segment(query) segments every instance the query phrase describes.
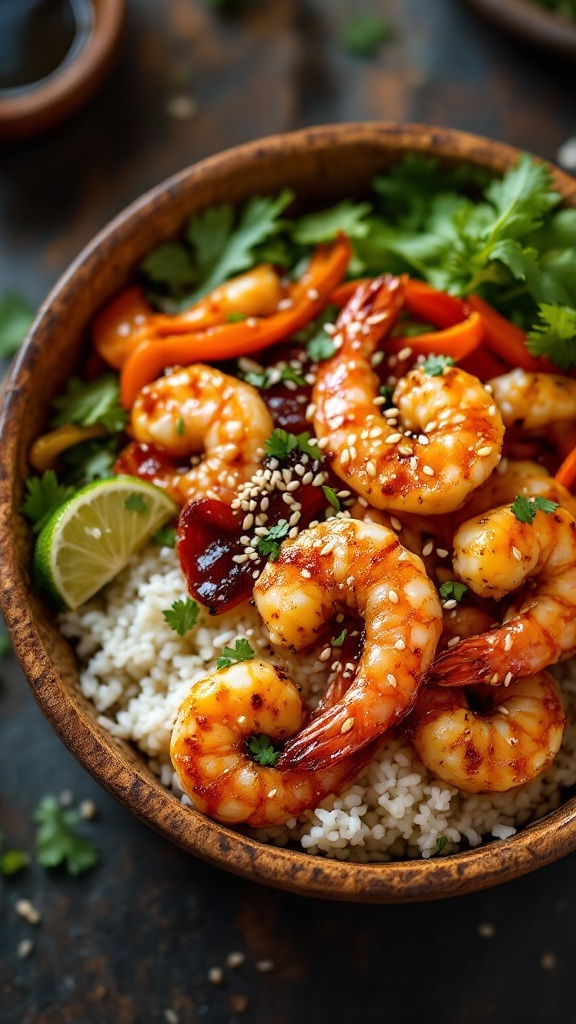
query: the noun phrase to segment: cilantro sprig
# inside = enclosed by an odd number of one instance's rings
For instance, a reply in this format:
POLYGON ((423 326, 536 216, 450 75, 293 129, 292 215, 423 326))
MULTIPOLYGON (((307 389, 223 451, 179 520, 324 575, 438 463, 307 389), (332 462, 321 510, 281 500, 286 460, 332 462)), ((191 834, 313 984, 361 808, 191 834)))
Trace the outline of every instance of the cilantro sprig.
POLYGON ((322 490, 326 499, 336 512, 339 512, 341 507, 339 499, 335 490, 331 487, 327 485, 323 485, 322 490))
POLYGON ((344 49, 353 56, 368 58, 373 57, 377 54, 383 44, 391 40, 394 33, 391 24, 377 15, 370 12, 359 11, 346 24, 341 34, 341 43, 344 49))
POLYGON ((118 377, 112 373, 106 373, 90 381, 86 381, 73 377, 68 380, 65 392, 53 401, 53 406, 56 412, 52 420, 52 427, 70 423, 84 426, 102 424, 109 433, 116 433, 124 429, 127 419, 127 412, 120 406, 118 377))
POLYGON ((132 493, 124 500, 124 507, 129 510, 142 514, 146 513, 148 509, 148 504, 144 498, 139 493, 132 493))
POLYGON ((444 601, 449 600, 461 601, 468 588, 465 584, 455 580, 448 580, 441 584, 439 591, 440 596, 444 601))
POLYGON ((284 461, 292 451, 297 449, 317 461, 323 460, 322 450, 316 444, 310 443, 310 432, 303 432, 298 435, 288 432, 281 428, 276 428, 265 442, 266 455, 271 458, 275 458, 279 461, 284 461))
POLYGON ((541 496, 537 496, 529 499, 522 495, 517 495, 514 500, 511 506, 511 511, 519 522, 527 524, 532 524, 538 510, 550 514, 556 511, 558 507, 558 503, 541 496))
POLYGON ((576 309, 568 306, 557 306, 546 303, 540 303, 538 307, 538 320, 528 334, 527 347, 531 354, 537 356, 545 356, 552 360, 560 370, 566 371, 576 364, 576 309))
POLYGON ((345 640, 349 630, 345 627, 337 637, 332 638, 331 643, 332 647, 338 647, 342 646, 345 640))
POLYGON ((287 520, 282 519, 268 530, 267 534, 258 538, 254 545, 258 553, 271 561, 275 561, 278 559, 283 539, 287 537, 290 530, 290 526, 287 520))
POLYGON ((49 469, 41 476, 36 475, 28 477, 25 482, 26 496, 20 510, 30 523, 34 533, 39 533, 55 511, 63 505, 74 492, 75 488, 71 486, 60 484, 54 471, 49 469))
POLYGON ((432 376, 441 376, 446 368, 454 367, 454 359, 449 356, 438 354, 432 354, 427 357, 422 366, 422 368, 427 375, 432 376))
POLYGON ((263 766, 274 767, 280 755, 280 751, 276 750, 272 742, 268 736, 262 734, 251 737, 247 743, 248 749, 256 762, 263 766))
POLYGON ((217 669, 227 668, 234 664, 252 660, 256 653, 245 638, 238 638, 235 642, 234 647, 224 646, 222 654, 217 661, 217 669))
POLYGON ((62 808, 57 799, 52 796, 47 796, 42 799, 33 816, 37 829, 35 846, 37 862, 43 866, 52 868, 64 865, 68 873, 72 875, 82 874, 97 864, 99 860, 98 852, 92 843, 78 835, 75 830, 81 816, 75 810, 62 808))
POLYGON ((153 536, 153 541, 159 546, 174 548, 176 546, 177 538, 177 532, 176 528, 168 526, 160 527, 153 536))
POLYGON ((167 609, 162 612, 164 618, 168 624, 179 636, 183 637, 188 632, 193 629, 196 624, 200 610, 198 603, 189 597, 184 600, 177 600, 172 604, 171 609, 167 609))

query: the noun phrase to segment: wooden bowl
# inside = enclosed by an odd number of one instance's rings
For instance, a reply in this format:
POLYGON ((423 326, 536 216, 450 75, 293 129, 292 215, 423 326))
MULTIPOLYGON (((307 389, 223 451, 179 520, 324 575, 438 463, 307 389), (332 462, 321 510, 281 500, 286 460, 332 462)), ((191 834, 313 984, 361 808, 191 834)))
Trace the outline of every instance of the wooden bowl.
POLYGON ((125 0, 92 0, 93 14, 92 24, 86 39, 72 55, 70 59, 66 59, 53 73, 38 82, 16 90, 0 90, 0 140, 14 140, 35 135, 53 128, 78 110, 96 90, 110 69, 117 52, 125 17, 125 0))
MULTIPOLYGON (((560 809, 506 841, 492 842, 470 851, 436 859, 374 864, 349 864, 263 844, 195 813, 162 787, 134 747, 114 740, 98 723, 95 708, 79 694, 76 656, 55 626, 53 615, 30 585, 31 535, 20 514, 29 444, 45 427, 50 402, 78 363, 87 328, 96 310, 129 280, 140 261, 153 246, 178 234, 188 216, 213 203, 239 203, 256 193, 276 193, 288 185, 307 202, 327 202, 365 192, 373 175, 412 150, 436 155, 448 166, 464 160, 499 173, 514 165, 520 153, 510 147, 467 134, 432 127, 377 124, 351 124, 317 128, 256 141, 205 160, 161 184, 118 216, 80 255, 44 303, 10 377, 0 425, 0 444, 3 455, 0 485, 0 589, 5 618, 16 651, 37 700, 62 740, 85 768, 133 813, 187 851, 245 877, 298 893, 337 899, 373 902, 401 902, 445 897, 487 887, 532 870, 576 849, 576 799, 569 799, 560 809)), ((569 206, 576 206, 576 182, 553 168, 555 183, 569 206)))
POLYGON ((576 21, 540 6, 531 0, 467 0, 467 3, 485 18, 504 31, 526 42, 566 57, 576 57, 576 21))

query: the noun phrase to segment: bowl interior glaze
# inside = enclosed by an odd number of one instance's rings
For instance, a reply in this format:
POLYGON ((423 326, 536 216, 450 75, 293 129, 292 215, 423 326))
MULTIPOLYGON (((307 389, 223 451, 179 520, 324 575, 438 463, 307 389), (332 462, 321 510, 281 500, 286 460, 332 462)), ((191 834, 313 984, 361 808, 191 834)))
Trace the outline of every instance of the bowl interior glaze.
MULTIPOLYGON (((139 818, 191 853, 249 879, 299 893, 327 898, 372 902, 402 902, 446 897, 491 886, 546 864, 576 848, 576 799, 570 799, 559 809, 505 842, 492 842, 477 849, 438 859, 372 864, 350 864, 260 844, 248 836, 207 819, 183 805, 163 788, 134 748, 111 737, 98 723, 95 708, 79 694, 76 656, 55 626, 54 615, 33 590, 30 580, 31 535, 18 510, 28 472, 26 454, 32 440, 44 429, 50 403, 77 365, 91 319, 103 303, 129 281, 142 257, 155 245, 176 235, 189 215, 209 205, 223 201, 239 203, 256 193, 273 194, 290 186, 307 206, 365 193, 373 176, 412 150, 436 155, 448 166, 464 160, 499 173, 514 165, 520 153, 510 147, 474 136, 433 127, 378 124, 349 124, 317 128, 253 142, 205 160, 164 182, 123 212, 82 252, 45 301, 9 378, 0 426, 3 460, 0 472, 0 582, 2 606, 14 648, 40 706, 65 744, 93 777, 139 818)), ((556 184, 568 205, 576 206, 576 182, 553 168, 556 184)))

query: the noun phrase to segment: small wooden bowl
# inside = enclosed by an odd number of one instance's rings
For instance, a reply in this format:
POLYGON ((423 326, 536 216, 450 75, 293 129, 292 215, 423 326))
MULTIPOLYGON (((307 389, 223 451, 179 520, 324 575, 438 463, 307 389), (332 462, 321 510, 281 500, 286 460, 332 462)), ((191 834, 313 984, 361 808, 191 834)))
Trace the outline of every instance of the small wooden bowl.
POLYGON ((487 20, 506 32, 526 42, 566 57, 576 57, 576 21, 539 6, 531 0, 467 0, 465 1, 487 20))
MULTIPOLYGON (((28 470, 26 455, 32 440, 45 428, 50 402, 77 366, 89 323, 97 310, 130 279, 142 258, 154 246, 177 235, 189 215, 217 202, 241 203, 253 194, 274 194, 288 186, 306 203, 329 203, 343 197, 365 194, 372 176, 411 151, 433 154, 448 166, 465 161, 498 173, 514 165, 520 153, 510 147, 467 134, 432 127, 377 124, 350 124, 311 129, 253 142, 206 160, 167 180, 130 207, 98 235, 73 264, 44 303, 10 377, 0 425, 0 444, 3 455, 0 487, 0 583, 2 605, 13 644, 37 700, 63 741, 86 769, 134 814, 188 851, 244 877, 298 893, 336 899, 390 903, 446 897, 488 887, 532 870, 576 849, 576 799, 569 799, 560 809, 506 841, 492 842, 470 851, 436 859, 375 864, 349 864, 263 844, 192 811, 161 786, 137 751, 126 743, 116 742, 98 722, 95 707, 80 695, 75 654, 54 625, 54 616, 30 585, 31 534, 18 511, 28 470)), ((576 182, 553 168, 555 183, 568 205, 576 207, 576 182)))
POLYGON ((95 91, 109 71, 116 55, 125 17, 125 0, 92 0, 93 22, 86 39, 72 58, 66 60, 50 75, 36 84, 20 89, 7 92, 0 91, 0 140, 14 140, 38 134, 54 127, 78 110, 95 91))

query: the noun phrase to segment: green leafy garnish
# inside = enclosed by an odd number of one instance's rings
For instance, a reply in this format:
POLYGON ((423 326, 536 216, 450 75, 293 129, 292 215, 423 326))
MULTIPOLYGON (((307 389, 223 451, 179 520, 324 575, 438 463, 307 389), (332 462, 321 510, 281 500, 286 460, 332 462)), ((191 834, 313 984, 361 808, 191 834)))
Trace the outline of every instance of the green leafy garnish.
POLYGON ((0 661, 10 656, 12 650, 12 646, 9 638, 7 634, 2 630, 0 630, 0 661))
POLYGON ((304 377, 291 367, 287 366, 281 370, 280 380, 278 381, 275 375, 268 369, 264 369, 260 372, 256 371, 247 371, 241 374, 243 380, 259 390, 266 390, 278 383, 288 381, 292 381, 301 387, 306 387, 306 382, 304 377))
POLYGON ((345 50, 352 55, 362 57, 374 57, 382 45, 393 37, 393 30, 391 24, 375 14, 367 12, 358 12, 346 25, 341 34, 341 43, 345 50))
POLYGON ((189 287, 195 284, 197 277, 197 272, 189 252, 183 245, 176 243, 166 243, 152 250, 141 265, 142 272, 154 283, 168 286, 175 293, 184 286, 189 287))
POLYGON ((245 313, 238 311, 232 311, 228 313, 226 320, 227 323, 231 323, 242 322, 247 318, 245 313))
POLYGON ((321 449, 316 445, 310 443, 310 436, 309 432, 303 432, 299 435, 295 435, 286 431, 281 428, 276 428, 272 433, 265 443, 265 448, 267 456, 282 461, 293 451, 297 449, 303 453, 309 455, 312 459, 320 461, 323 457, 321 449))
POLYGON ((176 424, 176 432, 178 436, 183 436, 185 428, 185 425, 183 417, 179 417, 176 424))
POLYGON ((228 668, 233 664, 251 660, 255 656, 255 652, 245 638, 240 638, 235 641, 234 647, 224 646, 222 654, 217 661, 217 669, 228 668))
POLYGON ((56 474, 53 470, 46 470, 42 476, 32 476, 27 478, 25 483, 26 489, 26 497, 21 507, 21 511, 31 524, 34 533, 39 533, 53 513, 65 503, 74 492, 74 488, 59 483, 56 474))
POLYGON ((37 862, 45 867, 56 867, 64 864, 69 874, 76 876, 86 871, 98 863, 99 855, 93 844, 77 835, 74 829, 81 819, 76 811, 62 808, 54 796, 46 796, 41 801, 33 816, 37 828, 35 849, 37 862))
POLYGON ((444 600, 454 600, 459 602, 467 591, 468 587, 464 584, 455 580, 448 580, 441 584, 439 591, 440 597, 444 600))
POLYGON ((372 204, 366 202, 360 203, 354 203, 349 200, 344 200, 332 208, 302 216, 295 224, 291 233, 293 240, 300 245, 313 245, 331 241, 336 238, 339 233, 343 233, 350 239, 363 237, 368 233, 369 227, 365 219, 373 210, 372 204))
POLYGON ((62 453, 61 458, 65 468, 64 477, 64 482, 74 485, 78 488, 96 480, 105 479, 114 475, 113 470, 118 450, 118 440, 115 436, 87 441, 73 446, 62 453))
POLYGON ((431 354, 426 359, 422 366, 422 368, 427 375, 432 376, 438 376, 442 375, 445 369, 454 366, 454 359, 448 356, 431 354))
POLYGON ((341 506, 336 491, 331 487, 327 485, 323 485, 322 488, 325 497, 332 507, 339 513, 341 506))
POLYGON ((177 538, 177 530, 173 527, 165 526, 157 530, 152 539, 159 546, 163 546, 173 548, 176 546, 177 538))
POLYGON ((348 631, 345 627, 338 636, 332 639, 331 644, 334 647, 339 647, 343 644, 348 632, 348 631))
POLYGON ((196 624, 200 610, 199 604, 188 596, 185 600, 177 600, 172 604, 171 609, 163 610, 162 614, 167 623, 178 635, 182 637, 193 628, 196 624))
POLYGON ((22 296, 15 292, 10 291, 3 294, 0 298, 0 358, 9 359, 17 352, 34 318, 34 310, 22 296))
POLYGON ((511 510, 518 521, 527 524, 533 523, 537 509, 551 515, 558 507, 558 503, 540 496, 529 499, 522 495, 517 495, 511 506, 511 510))
POLYGON ((434 853, 439 855, 448 850, 451 845, 451 840, 447 836, 443 835, 437 837, 436 842, 434 853))
POLYGON ((384 384, 379 387, 378 396, 385 398, 384 406, 387 407, 392 405, 392 397, 394 392, 394 388, 390 385, 384 384))
POLYGON ((124 507, 129 510, 135 511, 142 514, 148 511, 148 505, 144 498, 140 494, 132 493, 124 500, 124 507))
POLYGON ((276 750, 270 738, 263 734, 251 737, 248 743, 248 749, 256 762, 263 766, 273 767, 280 756, 280 751, 276 750))
POLYGON ((545 356, 552 360, 560 370, 566 371, 576 364, 576 309, 565 306, 553 305, 546 303, 541 303, 538 307, 539 320, 528 334, 527 347, 531 354, 538 356, 545 356))
POLYGON ((276 561, 279 556, 282 540, 286 538, 291 528, 287 520, 280 520, 277 524, 271 527, 266 535, 258 538, 254 545, 259 554, 267 558, 271 561, 276 561))
POLYGON ((8 877, 20 872, 28 866, 30 862, 30 856, 22 851, 13 849, 3 852, 0 856, 0 875, 8 877))
POLYGON ((292 381, 300 387, 306 387, 307 382, 300 373, 292 367, 286 365, 281 372, 281 382, 292 381))
POLYGON ((333 356, 336 350, 333 339, 322 328, 317 334, 308 340, 306 347, 310 359, 314 362, 319 362, 327 360, 333 356))
POLYGON ((312 458, 317 461, 321 461, 324 457, 322 451, 317 444, 310 443, 310 433, 306 431, 301 433, 296 437, 298 449, 312 458))
POLYGON ((65 393, 53 401, 53 407, 58 410, 52 421, 52 426, 58 426, 70 423, 86 426, 100 423, 111 433, 116 433, 124 429, 127 419, 126 411, 121 407, 119 399, 119 384, 117 376, 112 373, 107 373, 87 382, 75 377, 68 380, 65 393))

